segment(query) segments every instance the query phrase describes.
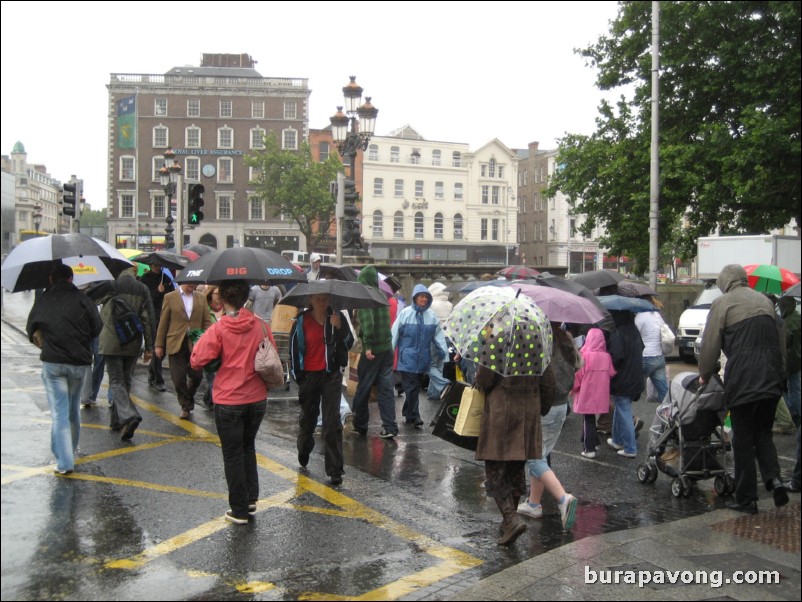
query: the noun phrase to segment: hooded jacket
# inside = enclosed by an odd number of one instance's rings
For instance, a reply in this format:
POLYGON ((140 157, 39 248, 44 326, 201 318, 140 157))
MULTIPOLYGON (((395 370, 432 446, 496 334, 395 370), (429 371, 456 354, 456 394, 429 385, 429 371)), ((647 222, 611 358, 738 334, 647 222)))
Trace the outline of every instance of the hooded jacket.
POLYGON ((581 351, 584 364, 575 376, 573 391, 574 395, 574 412, 581 414, 604 414, 609 410, 610 388, 610 381, 616 373, 610 355, 607 351, 604 334, 599 328, 590 328, 581 351))
POLYGON ((154 347, 154 342, 156 318, 150 293, 147 287, 135 278, 135 268, 130 268, 123 271, 113 283, 104 283, 91 293, 92 300, 98 304, 102 304, 101 317, 103 325, 99 340, 99 353, 103 355, 131 357, 139 356, 142 350, 144 335, 144 349, 151 352, 154 347), (144 332, 126 344, 121 344, 115 329, 115 322, 112 305, 109 301, 116 295, 122 297, 138 314, 143 326, 144 332))
POLYGON ((254 368, 254 361, 258 347, 268 332, 275 345, 270 328, 249 310, 242 308, 236 317, 225 315, 218 321, 213 323, 194 346, 190 358, 192 369, 199 370, 217 358, 221 358, 221 364, 214 379, 212 394, 215 404, 228 405, 243 405, 265 400, 267 396, 267 385, 254 368))
POLYGON ((431 308, 438 318, 442 326, 450 315, 453 309, 453 304, 449 301, 448 294, 445 290, 447 286, 440 282, 436 282, 431 284, 428 289, 432 296, 432 301, 431 308))
MULTIPOLYGON (((354 339, 345 314, 341 311, 341 325, 340 329, 335 329, 328 318, 332 313, 330 306, 327 311, 327 318, 323 326, 325 351, 326 373, 338 372, 348 365, 348 350, 354 345, 354 339)), ((292 327, 290 334, 290 357, 292 376, 295 381, 300 384, 305 378, 305 370, 304 365, 306 350, 306 344, 303 325, 305 319, 314 319, 311 308, 307 308, 299 314, 292 327)))
POLYGON ((767 297, 749 288, 746 272, 741 265, 731 264, 724 267, 718 276, 717 285, 724 294, 713 302, 703 334, 699 365, 700 376, 707 382, 716 370, 720 353, 724 352, 727 357, 724 376, 724 400, 727 408, 763 400, 775 401, 782 395, 783 355, 781 348, 781 336, 775 321, 776 315, 772 304, 767 297))
POLYGON ((413 288, 412 303, 400 312, 392 328, 392 347, 398 349, 398 358, 397 367, 398 371, 422 374, 428 372, 432 362, 432 347, 437 360, 445 358, 449 355, 444 332, 436 315, 430 308, 432 303, 432 295, 424 284, 418 284, 413 288), (420 294, 426 295, 427 303, 422 307, 416 305, 415 298, 420 294))
POLYGON ((610 335, 609 351, 616 374, 612 378, 610 384, 610 393, 614 395, 631 397, 634 402, 638 400, 645 387, 642 370, 643 356, 644 347, 639 330, 635 324, 633 312, 625 311, 611 311, 616 328, 610 335))
MULTIPOLYGON (((390 351, 392 347, 391 319, 389 306, 372 309, 366 309, 358 310, 359 330, 358 335, 362 345, 363 352, 369 350, 374 354, 390 351)), ((360 271, 358 281, 363 285, 378 289, 378 272, 374 266, 370 265, 360 271)))

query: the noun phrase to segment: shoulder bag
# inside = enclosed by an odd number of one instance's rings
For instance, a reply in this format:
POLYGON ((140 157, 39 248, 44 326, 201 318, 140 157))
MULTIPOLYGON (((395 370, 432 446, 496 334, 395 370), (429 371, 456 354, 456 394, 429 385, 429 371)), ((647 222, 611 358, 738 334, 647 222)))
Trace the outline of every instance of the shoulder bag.
POLYGON ((269 336, 265 322, 259 319, 264 337, 257 350, 254 362, 254 369, 266 383, 269 389, 281 387, 285 385, 284 369, 276 348, 269 336))

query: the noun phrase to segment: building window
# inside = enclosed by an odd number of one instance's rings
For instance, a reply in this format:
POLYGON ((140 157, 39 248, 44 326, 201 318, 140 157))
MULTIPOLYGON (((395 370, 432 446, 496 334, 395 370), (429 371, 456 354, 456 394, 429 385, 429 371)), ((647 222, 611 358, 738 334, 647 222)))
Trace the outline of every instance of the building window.
POLYGON ((464 201, 463 183, 454 183, 454 201, 464 201))
POLYGON ((480 239, 484 241, 484 240, 488 240, 488 219, 484 218, 480 220, 480 239))
POLYGON ((257 167, 249 166, 249 181, 254 181, 258 180, 261 176, 261 169, 257 167))
POLYGON ((435 199, 439 200, 443 200, 444 198, 444 184, 442 181, 439 181, 435 182, 435 199))
POLYGON ((575 217, 570 219, 569 232, 569 237, 573 239, 576 236, 577 232, 576 225, 576 221, 575 217))
POLYGON ((192 181, 200 181, 200 159, 196 157, 187 157, 185 160, 185 176, 187 180, 192 181))
POLYGON ((154 219, 159 218, 166 218, 166 198, 164 194, 154 195, 153 202, 153 209, 152 214, 154 219))
POLYGON ((167 116, 168 112, 168 102, 166 98, 156 98, 154 102, 154 116, 167 116))
POLYGON ((383 178, 378 178, 374 178, 373 192, 374 196, 383 196, 383 178))
POLYGON ((404 217, 402 211, 397 211, 394 215, 394 238, 400 239, 404 239, 404 217))
POLYGON ((265 105, 264 101, 252 101, 252 106, 251 117, 254 119, 263 119, 265 116, 265 105))
POLYGON ((436 149, 432 151, 432 165, 435 166, 440 166, 441 164, 441 151, 438 149, 436 149))
POLYGON ((325 162, 328 158, 330 154, 330 144, 324 141, 319 143, 319 162, 325 162))
POLYGON ((229 183, 233 182, 232 163, 232 158, 218 158, 218 183, 229 183))
POLYGON ((251 149, 260 149, 264 148, 264 142, 265 130, 261 128, 253 128, 251 131, 251 149))
POLYGON ((262 200, 255 197, 251 197, 249 205, 249 216, 250 220, 264 220, 264 204, 262 200))
POLYGON ((298 147, 298 143, 297 130, 291 129, 287 129, 282 132, 282 140, 283 144, 282 148, 285 150, 296 150, 298 147))
POLYGON ((192 125, 191 127, 186 128, 185 133, 185 144, 187 148, 200 148, 201 142, 201 129, 192 125))
POLYGON ((163 156, 159 155, 153 157, 152 162, 152 181, 156 182, 160 182, 160 170, 164 165, 164 160, 163 156))
POLYGON ((415 183, 415 197, 422 198, 424 197, 424 181, 422 180, 416 180, 415 183))
POLYGON ((487 165, 485 164, 481 164, 480 169, 480 176, 483 178, 487 177, 487 165))
POLYGON ((379 161, 379 156, 378 145, 374 144, 370 144, 368 148, 368 159, 371 161, 379 161))
POLYGON ((373 214, 373 220, 372 229, 374 238, 383 238, 383 215, 380 210, 376 210, 373 214))
POLYGON ((297 119, 297 103, 294 101, 284 101, 284 119, 293 119, 291 120, 297 119))
POLYGON ((454 239, 459 240, 463 239, 463 219, 460 213, 454 215, 454 239))
POLYGON ((416 212, 414 218, 414 235, 415 239, 423 239, 424 235, 424 217, 422 212, 416 212))
POLYGON ((228 127, 223 127, 218 129, 218 148, 233 148, 233 129, 228 127))
POLYGON ((135 178, 135 162, 134 157, 130 156, 121 156, 120 159, 120 180, 129 181, 133 181, 135 178))
POLYGON ((403 197, 404 193, 404 180, 402 179, 396 179, 395 182, 395 197, 403 197))
POLYGON ((391 155, 390 162, 395 163, 399 163, 400 160, 399 155, 400 151, 398 146, 391 146, 390 151, 391 151, 391 155))
POLYGON ((493 219, 491 225, 491 240, 495 241, 499 241, 499 225, 500 219, 493 219))
POLYGON ((434 222, 434 239, 443 239, 443 229, 444 219, 442 213, 435 213, 434 222))
POLYGON ((168 128, 160 125, 153 128, 153 146, 157 148, 166 148, 168 145, 168 128))
POLYGON ((492 203, 493 205, 497 205, 499 204, 500 192, 500 187, 498 186, 492 186, 492 203))
POLYGON ((233 105, 231 100, 221 100, 219 103, 219 117, 224 118, 229 117, 227 118, 233 117, 233 105))
POLYGON ((498 175, 499 179, 503 179, 504 177, 504 166, 499 165, 497 169, 498 169, 498 175))
POLYGON ((488 170, 488 177, 491 178, 495 178, 496 170, 496 162, 493 158, 489 161, 488 170))
POLYGON ((452 166, 455 167, 461 167, 461 153, 458 151, 454 151, 452 154, 452 166))
POLYGON ((487 205, 489 202, 489 186, 485 185, 484 184, 481 188, 481 204, 487 205))
POLYGON ((221 195, 218 200, 218 220, 230 220, 232 217, 232 197, 227 195, 221 195))
POLYGON ((134 217, 134 195, 130 194, 122 194, 120 197, 120 217, 124 219, 129 218, 129 219, 134 217))
POLYGON ((187 117, 200 117, 200 99, 187 99, 187 117))
POLYGON ((413 164, 420 164, 421 155, 420 150, 421 149, 415 148, 414 147, 410 156, 410 163, 413 164))

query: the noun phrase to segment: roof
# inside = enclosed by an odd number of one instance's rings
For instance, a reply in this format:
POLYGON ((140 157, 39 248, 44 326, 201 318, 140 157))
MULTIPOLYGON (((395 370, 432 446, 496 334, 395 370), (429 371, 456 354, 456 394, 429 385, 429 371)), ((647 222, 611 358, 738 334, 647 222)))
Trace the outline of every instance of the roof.
POLYGON ((262 75, 254 69, 250 68, 218 67, 200 67, 199 66, 180 66, 174 67, 165 75, 185 75, 198 76, 221 77, 231 77, 254 78, 263 79, 262 75))

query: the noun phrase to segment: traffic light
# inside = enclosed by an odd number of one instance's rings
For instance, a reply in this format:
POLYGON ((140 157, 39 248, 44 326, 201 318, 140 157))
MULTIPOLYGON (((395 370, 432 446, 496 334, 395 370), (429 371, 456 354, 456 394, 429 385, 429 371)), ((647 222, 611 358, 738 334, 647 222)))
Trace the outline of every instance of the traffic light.
POLYGON ((189 225, 196 226, 200 224, 204 217, 202 210, 204 203, 202 195, 205 190, 204 186, 201 184, 193 184, 189 189, 188 212, 187 221, 189 225))
POLYGON ((80 194, 77 183, 75 181, 71 181, 63 185, 63 194, 62 198, 63 204, 63 215, 73 217, 75 217, 77 204, 80 194))

